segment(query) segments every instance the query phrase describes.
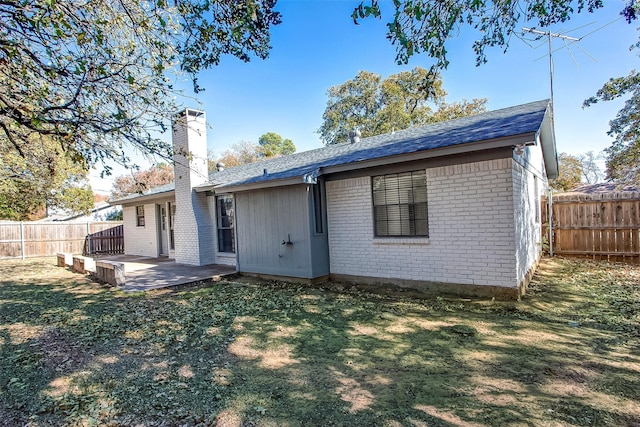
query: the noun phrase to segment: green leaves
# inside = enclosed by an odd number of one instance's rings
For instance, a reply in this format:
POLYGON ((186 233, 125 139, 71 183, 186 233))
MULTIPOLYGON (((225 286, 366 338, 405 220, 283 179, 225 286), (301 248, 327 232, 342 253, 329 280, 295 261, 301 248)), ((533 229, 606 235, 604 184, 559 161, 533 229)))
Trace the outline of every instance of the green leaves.
POLYGON ((294 153, 296 150, 295 146, 290 139, 284 139, 279 134, 272 132, 267 132, 258 138, 258 142, 262 149, 265 157, 271 157, 281 155, 288 155, 294 153))
POLYGON ((383 80, 380 75, 365 71, 360 71, 355 78, 328 90, 329 99, 323 117, 323 126, 318 130, 325 145, 349 141, 349 133, 357 127, 364 138, 407 128, 469 115, 484 111, 486 100, 482 99, 466 100, 451 104, 445 102, 446 93, 439 75, 430 70, 417 67, 412 70, 394 74, 383 80))
MULTIPOLYGON (((572 0, 510 0, 495 2, 484 0, 454 0, 445 2, 424 0, 393 0, 394 15, 387 24, 388 31, 387 36, 392 44, 396 45, 396 63, 405 65, 412 55, 425 53, 436 61, 436 70, 447 68, 448 64, 446 44, 462 30, 462 26, 467 25, 478 31, 478 38, 473 45, 477 65, 486 62, 485 48, 496 46, 508 46, 508 41, 515 31, 515 25, 520 21, 530 22, 534 25, 543 27, 555 23, 568 21, 574 12, 572 0)), ((358 3, 352 14, 355 23, 368 17, 381 18, 381 11, 377 0, 369 0, 358 3)), ((578 0, 577 13, 586 8, 590 13, 603 6, 602 0, 578 0)), ((629 12, 625 12, 626 17, 636 17, 632 7, 629 12)))
POLYGON ((88 166, 104 160, 112 160, 128 166, 129 159, 121 153, 123 141, 143 153, 170 160, 172 156, 170 144, 158 139, 157 134, 169 128, 170 119, 179 106, 174 99, 181 96, 170 82, 182 77, 185 70, 192 78, 195 91, 199 90, 195 73, 217 64, 222 55, 233 55, 245 61, 268 56, 271 26, 280 23, 280 14, 274 11, 275 0, 196 0, 174 3, 161 0, 152 3, 127 0, 117 2, 44 0, 39 2, 5 2, 0 5, 0 44, 4 53, 0 68, 0 143, 22 155, 24 142, 35 135, 45 135, 53 140, 65 151, 73 150, 82 155, 88 166))
POLYGON ((627 76, 610 79, 595 95, 584 101, 583 106, 587 107, 602 101, 608 101, 626 96, 630 96, 625 102, 623 108, 619 111, 614 119, 610 121, 610 129, 608 133, 615 138, 611 146, 605 150, 607 158, 606 178, 622 183, 640 185, 640 170, 637 166, 640 162, 640 72, 633 70, 627 76))
POLYGON ((268 132, 259 137, 258 144, 248 141, 242 141, 234 144, 220 155, 217 160, 209 160, 209 171, 213 171, 217 169, 217 163, 222 163, 227 168, 259 161, 268 158, 292 154, 297 150, 292 140, 288 139, 284 139, 279 134, 272 132, 268 132))
MULTIPOLYGON (((445 2, 424 0, 393 0, 394 15, 387 23, 387 37, 396 48, 396 63, 405 65, 413 55, 424 53, 435 60, 431 70, 435 74, 448 67, 447 44, 467 26, 476 31, 477 37, 472 46, 478 66, 488 61, 487 48, 500 47, 506 52, 512 36, 517 35, 516 25, 524 22, 530 26, 545 27, 567 21, 576 13, 584 11, 593 12, 603 6, 603 0, 508 0, 502 1, 472 0, 454 0, 445 2)), ((612 79, 599 90, 597 94, 585 101, 585 106, 623 96, 631 96, 611 123, 610 134, 617 139, 608 150, 607 178, 627 183, 640 183, 640 171, 636 166, 640 160, 640 92, 637 73, 633 70, 628 76, 612 79)), ((356 25, 360 19, 371 17, 381 18, 381 11, 377 0, 368 0, 359 2, 351 15, 356 25)), ((639 6, 637 1, 629 0, 621 13, 629 23, 637 19, 639 6)), ((325 143, 336 142, 335 136, 329 133, 335 119, 325 112, 325 123, 320 131, 325 143)), ((368 125, 354 120, 347 126, 360 125, 366 129, 368 125)), ((340 132, 340 139, 344 139, 344 132, 340 132)))
MULTIPOLYGON (((93 192, 86 181, 86 164, 78 152, 71 150, 65 152, 55 138, 30 136, 25 140, 18 143, 19 150, 0 139, 0 219, 9 219, 18 220, 37 219, 37 215, 45 214, 44 207, 64 209, 70 213, 86 213, 94 206, 93 192)), ((38 116, 33 116, 30 121, 29 126, 36 131, 46 129, 47 124, 38 116)))
POLYGON ((552 188, 559 191, 568 191, 580 185, 582 180, 583 171, 580 159, 575 156, 563 152, 558 155, 558 161, 559 171, 558 176, 552 183, 552 188))
MULTIPOLYGON (((530 26, 545 27, 570 20, 573 14, 585 11, 592 12, 604 6, 603 0, 509 0, 501 1, 471 0, 433 1, 427 0, 393 0, 394 14, 387 24, 387 37, 396 48, 396 63, 405 65, 413 55, 424 53, 435 60, 431 70, 434 75, 449 66, 447 44, 461 32, 465 26, 477 31, 477 37, 472 46, 476 59, 476 66, 487 62, 487 48, 500 47, 506 52, 511 37, 517 35, 516 24, 526 23, 530 26)), ((636 166, 640 160, 640 92, 637 73, 633 70, 628 76, 612 79, 594 96, 585 101, 585 106, 623 96, 630 96, 625 105, 611 122, 610 134, 617 139, 607 151, 607 178, 626 183, 640 183, 640 171, 636 166)), ((359 2, 352 14, 355 23, 368 17, 381 18, 381 11, 377 0, 368 0, 359 2)), ((336 135, 330 133, 330 129, 334 129, 335 118, 325 112, 325 123, 320 130, 326 144, 337 141, 336 135)), ((636 0, 628 0, 621 13, 629 23, 637 19, 640 6, 636 0)), ((347 126, 360 125, 368 132, 366 124, 354 120, 347 126)), ((339 139, 344 139, 344 132, 340 132, 339 139)))
MULTIPOLYGON (((371 1, 371 6, 365 6, 364 3, 360 3, 354 10, 351 16, 354 22, 354 24, 358 25, 358 19, 365 18, 371 16, 377 18, 381 18, 381 13, 377 0, 371 1)), ((398 1, 394 0, 394 4, 398 1)))
POLYGON ((181 69, 192 75, 203 69, 209 68, 218 64, 222 55, 230 54, 244 61, 249 61, 253 55, 262 59, 267 58, 270 47, 270 26, 278 25, 281 21, 280 13, 273 10, 276 4, 276 0, 243 0, 231 2, 221 0, 203 1, 194 0, 190 2, 180 2, 178 8, 178 13, 184 37, 182 42, 177 45, 182 58, 181 69))

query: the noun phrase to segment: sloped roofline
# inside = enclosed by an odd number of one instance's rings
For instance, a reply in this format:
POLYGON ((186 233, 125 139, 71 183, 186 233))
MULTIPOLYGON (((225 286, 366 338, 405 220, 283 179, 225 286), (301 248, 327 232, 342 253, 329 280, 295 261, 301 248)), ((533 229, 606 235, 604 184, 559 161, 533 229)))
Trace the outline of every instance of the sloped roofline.
MULTIPOLYGON (((320 175, 359 169, 368 167, 477 151, 508 146, 541 144, 547 175, 550 179, 557 177, 557 160, 555 140, 548 100, 542 100, 448 121, 367 138, 355 143, 338 144, 227 169, 209 174, 209 182, 194 188, 198 192, 210 191, 229 192, 294 184, 311 183, 320 175)), ((109 202, 113 204, 124 204, 167 196, 174 190, 172 183, 140 195, 133 195, 109 202)))
POLYGON ((499 147, 542 144, 549 167, 547 173, 554 177, 557 172, 557 164, 553 131, 551 125, 548 100, 533 102, 406 130, 367 138, 355 143, 338 144, 228 169, 222 172, 210 174, 210 181, 196 188, 196 191, 220 191, 229 192, 300 183, 314 183, 317 176, 342 171, 354 170, 367 167, 454 154, 462 154, 499 147))
MULTIPOLYGON (((519 145, 536 145, 537 135, 536 131, 523 134, 469 143, 456 146, 437 148, 405 154, 400 154, 384 157, 362 160, 357 162, 326 166, 310 171, 307 175, 313 175, 313 178, 326 175, 363 169, 379 166, 392 165, 412 161, 429 159, 453 155, 462 155, 480 151, 519 145)), ((211 183, 202 185, 195 188, 195 192, 213 191, 221 193, 244 191, 256 189, 299 184, 306 182, 305 175, 295 175, 297 176, 262 181, 227 185, 223 184, 216 185, 211 183)))

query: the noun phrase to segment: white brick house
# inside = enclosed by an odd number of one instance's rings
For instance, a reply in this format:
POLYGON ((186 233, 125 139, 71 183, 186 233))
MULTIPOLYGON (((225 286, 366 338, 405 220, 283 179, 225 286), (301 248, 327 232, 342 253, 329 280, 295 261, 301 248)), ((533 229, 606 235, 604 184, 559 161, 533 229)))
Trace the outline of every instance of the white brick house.
POLYGON ((235 265, 241 273, 320 280, 331 278, 344 281, 389 284, 463 294, 515 297, 523 293, 541 254, 540 197, 547 187, 547 179, 557 175, 556 149, 547 100, 332 146, 206 174, 205 114, 186 109, 174 125, 175 183, 113 202, 124 206, 125 246, 127 254, 175 257, 176 262, 197 265, 220 263, 235 265))

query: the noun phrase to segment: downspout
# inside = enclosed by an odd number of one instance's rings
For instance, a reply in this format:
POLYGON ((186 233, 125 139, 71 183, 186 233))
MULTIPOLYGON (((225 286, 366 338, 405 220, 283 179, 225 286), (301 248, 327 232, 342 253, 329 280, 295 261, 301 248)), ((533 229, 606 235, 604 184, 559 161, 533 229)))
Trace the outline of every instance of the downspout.
MULTIPOLYGON (((241 239, 238 239, 237 226, 237 215, 238 211, 236 201, 237 203, 236 193, 232 193, 233 195, 233 206, 234 210, 233 215, 234 213, 233 222, 233 233, 235 242, 235 257, 236 255, 235 267, 236 273, 240 273, 240 258, 241 260, 239 246, 243 245, 241 239)), ((217 208, 217 203, 214 197, 214 202, 216 205, 216 222, 218 213, 217 208)))
POLYGON ((549 232, 549 253, 552 258, 554 254, 553 247, 553 197, 552 188, 549 188, 548 205, 548 214, 549 228, 548 226, 549 232))

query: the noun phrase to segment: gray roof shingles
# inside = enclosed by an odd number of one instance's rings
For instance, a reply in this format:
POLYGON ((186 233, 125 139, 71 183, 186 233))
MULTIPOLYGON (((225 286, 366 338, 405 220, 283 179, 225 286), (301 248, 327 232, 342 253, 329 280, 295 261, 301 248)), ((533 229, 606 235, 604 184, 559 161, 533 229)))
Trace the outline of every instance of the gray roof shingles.
POLYGON ((227 169, 223 171, 210 173, 210 185, 225 187, 256 183, 301 176, 323 167, 351 164, 363 161, 481 141, 504 137, 509 137, 538 131, 544 117, 548 104, 548 99, 448 121, 362 139, 359 143, 336 144, 317 149, 227 169), (267 174, 263 173, 266 168, 267 174))
MULTIPOLYGON (((317 149, 293 154, 214 172, 209 175, 209 182, 201 187, 229 187, 304 176, 323 167, 352 164, 363 161, 489 140, 537 132, 540 128, 548 106, 548 100, 539 101, 429 125, 362 139, 360 142, 331 145, 317 149)), ((173 184, 167 185, 149 190, 144 195, 156 194, 173 190, 173 184)))

